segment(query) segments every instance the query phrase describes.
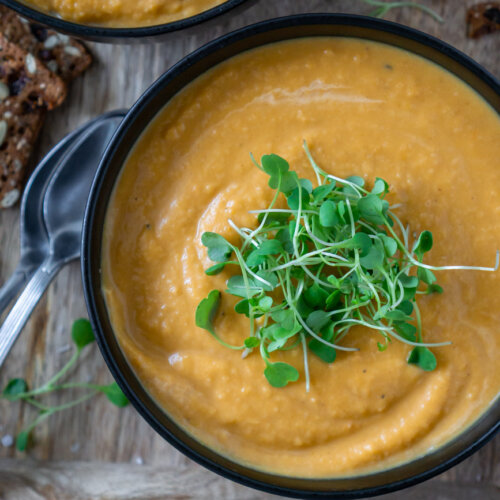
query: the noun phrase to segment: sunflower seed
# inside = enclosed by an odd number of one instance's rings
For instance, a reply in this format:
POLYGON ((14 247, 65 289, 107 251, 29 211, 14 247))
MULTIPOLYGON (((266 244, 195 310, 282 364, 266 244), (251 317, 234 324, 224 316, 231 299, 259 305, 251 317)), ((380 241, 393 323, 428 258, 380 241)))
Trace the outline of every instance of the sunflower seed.
POLYGON ((33 55, 28 53, 25 59, 25 63, 26 69, 29 74, 35 74, 37 69, 36 61, 33 55))
POLYGON ((57 63, 55 60, 51 60, 46 63, 47 68, 54 73, 58 73, 57 72, 59 68, 57 63))
POLYGON ((8 86, 5 83, 1 82, 0 83, 0 102, 9 97, 10 93, 8 86))
POLYGON ((2 146, 5 140, 7 134, 8 126, 7 122, 5 120, 1 120, 0 123, 0 146, 2 146))
POLYGON ((81 53, 78 48, 77 48, 73 46, 69 45, 64 47, 64 51, 68 54, 75 57, 80 57, 81 53))
POLYGON ((4 208, 8 208, 12 206, 16 203, 19 198, 21 192, 17 189, 13 189, 12 191, 6 193, 2 200, 0 202, 0 206, 4 208))
POLYGON ((68 45, 69 41, 70 41, 69 36, 59 33, 57 35, 61 43, 66 45, 67 43, 68 45))
POLYGON ((44 45, 45 48, 50 50, 51 49, 55 48, 60 42, 60 40, 58 36, 56 35, 51 35, 45 40, 44 45))

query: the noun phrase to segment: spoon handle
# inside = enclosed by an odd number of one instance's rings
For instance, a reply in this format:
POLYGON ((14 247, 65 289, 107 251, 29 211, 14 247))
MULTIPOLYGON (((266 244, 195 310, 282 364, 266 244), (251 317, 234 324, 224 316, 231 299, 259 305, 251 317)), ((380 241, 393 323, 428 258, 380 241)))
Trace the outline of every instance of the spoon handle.
POLYGON ((3 324, 0 328, 0 368, 4 361, 36 305, 52 280, 59 270, 60 266, 55 263, 50 255, 40 266, 33 275, 6 318, 3 324))
POLYGON ((0 315, 4 312, 12 301, 19 293, 23 287, 32 276, 36 270, 38 265, 33 263, 29 266, 21 262, 20 262, 10 277, 0 289, 0 315))

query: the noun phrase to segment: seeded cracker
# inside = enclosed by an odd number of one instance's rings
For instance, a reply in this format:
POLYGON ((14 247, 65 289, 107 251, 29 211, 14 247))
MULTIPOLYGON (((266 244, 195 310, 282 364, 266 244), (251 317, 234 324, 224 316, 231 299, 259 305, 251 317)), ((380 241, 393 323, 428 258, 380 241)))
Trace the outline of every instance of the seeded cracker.
POLYGON ((30 23, 20 17, 14 12, 4 6, 0 6, 0 30, 9 41, 19 45, 22 49, 35 55, 51 70, 67 82, 71 81, 85 71, 92 62, 92 57, 84 44, 68 36, 36 24, 30 23))
POLYGON ((19 198, 22 188, 25 175, 25 169, 41 127, 46 110, 54 108, 62 103, 66 95, 66 86, 62 79, 46 68, 41 61, 31 53, 10 42, 0 32, 0 208, 6 208, 15 204, 19 198))

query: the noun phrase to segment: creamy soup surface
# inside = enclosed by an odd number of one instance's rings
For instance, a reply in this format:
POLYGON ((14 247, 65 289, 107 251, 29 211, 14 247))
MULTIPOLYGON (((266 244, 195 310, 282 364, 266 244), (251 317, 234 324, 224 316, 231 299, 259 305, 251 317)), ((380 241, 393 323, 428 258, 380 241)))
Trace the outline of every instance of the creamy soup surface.
POLYGON ((45 11, 57 14, 66 20, 79 23, 94 24, 111 27, 133 27, 157 25, 171 22, 190 17, 221 4, 227 0, 28 0, 26 1, 45 11))
MULTIPOLYGON (((272 354, 272 360, 290 362, 301 372, 299 381, 281 389, 272 388, 264 378, 262 357, 256 352, 242 361, 241 352, 228 350, 195 324, 195 309, 212 288, 223 291, 231 271, 210 278, 203 273, 211 264, 200 241, 203 231, 216 231, 237 245, 238 237, 228 224, 228 218, 240 226, 256 227, 256 218, 247 211, 267 207, 274 192, 267 187, 268 176, 253 166, 248 155, 279 154, 302 176, 315 181, 301 145, 305 138, 319 166, 338 176, 361 175, 370 186, 378 175, 391 183, 391 203, 399 203, 398 216, 416 232, 427 229, 434 233, 434 247, 425 260, 429 263, 492 266, 500 243, 500 118, 473 91, 451 75, 424 59, 385 45, 353 39, 315 38, 274 44, 242 54, 210 70, 171 100, 138 142, 119 179, 106 217, 102 281, 111 319, 125 355, 149 392, 179 423, 205 443, 240 462, 279 473, 307 477, 350 475, 412 459, 444 443, 474 421, 488 406, 500 391, 500 334, 500 272, 446 271, 437 274, 445 293, 419 297, 426 342, 453 341, 453 346, 434 348, 439 368, 428 373, 406 363, 409 347, 395 340, 384 353, 377 350, 378 335, 361 328, 353 329, 342 343, 359 348, 355 353, 338 352, 336 361, 329 365, 310 355, 311 389, 306 393, 301 349, 272 354)), ((248 319, 234 312, 235 297, 224 294, 215 327, 223 339, 239 346, 248 334, 248 319)))

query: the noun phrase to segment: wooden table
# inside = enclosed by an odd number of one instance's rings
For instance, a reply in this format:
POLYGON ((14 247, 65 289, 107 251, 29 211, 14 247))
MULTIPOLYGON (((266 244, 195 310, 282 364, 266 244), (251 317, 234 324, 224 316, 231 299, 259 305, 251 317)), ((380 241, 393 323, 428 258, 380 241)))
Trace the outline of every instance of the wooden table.
MULTIPOLYGON (((0 498, 8 500, 53 499, 139 499, 206 498, 243 499, 272 497, 232 483, 207 471, 183 456, 160 438, 131 407, 119 411, 100 396, 82 406, 56 415, 36 429, 34 446, 25 454, 0 444, 0 498)), ((45 127, 39 150, 39 157, 68 132, 87 120, 107 110, 130 106, 161 73, 193 49, 224 32, 265 18, 308 11, 368 13, 371 9, 359 1, 319 0, 259 0, 242 15, 230 21, 221 31, 206 33, 202 36, 181 39, 176 43, 135 46, 92 45, 97 61, 84 77, 75 82, 65 105, 51 114, 45 127)), ((79 264, 75 262, 61 271, 40 303, 0 373, 0 388, 12 377, 23 376, 34 385, 44 381, 68 360, 69 330, 73 319, 86 315, 81 283, 79 264)), ((406 491, 386 496, 393 499, 488 500, 500 498, 500 436, 463 463, 435 479, 406 491)), ((449 0, 429 0, 424 2, 438 11, 446 21, 441 25, 419 11, 406 9, 390 14, 389 18, 420 29, 444 39, 476 59, 496 76, 500 78, 500 33, 475 41, 465 38, 465 7, 475 1, 449 0)), ((18 230, 19 210, 15 208, 0 212, 0 284, 12 273, 17 261, 19 240, 18 230)), ((35 414, 25 405, 0 401, 0 438, 16 434, 35 414)), ((78 380, 96 379, 103 382, 112 380, 96 346, 89 349, 74 376, 78 380)))

